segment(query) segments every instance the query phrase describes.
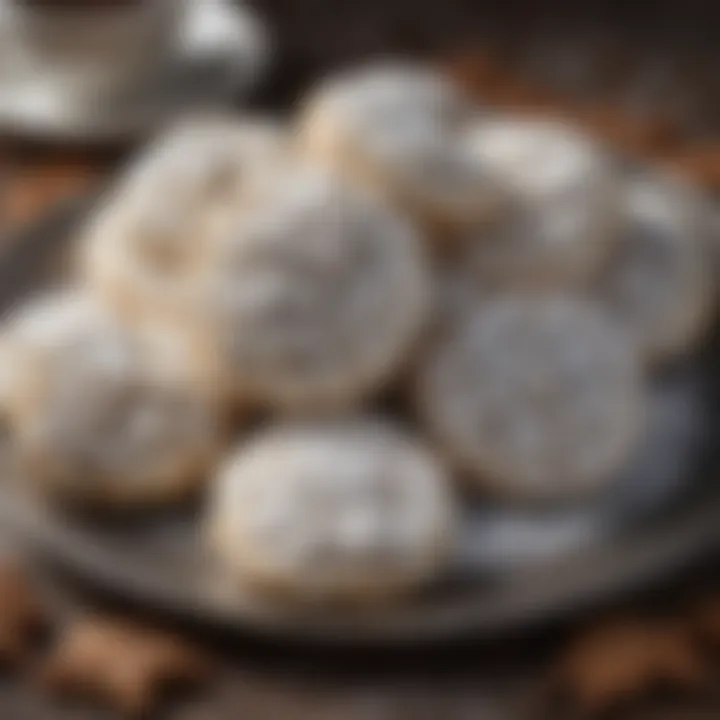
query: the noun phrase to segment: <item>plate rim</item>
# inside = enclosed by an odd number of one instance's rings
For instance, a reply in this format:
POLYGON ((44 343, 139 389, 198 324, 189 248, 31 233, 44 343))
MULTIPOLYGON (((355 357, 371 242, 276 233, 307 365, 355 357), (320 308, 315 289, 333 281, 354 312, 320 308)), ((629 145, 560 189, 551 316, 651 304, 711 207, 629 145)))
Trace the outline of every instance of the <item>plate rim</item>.
POLYGON ((196 602, 189 591, 178 592, 162 581, 132 569, 108 548, 92 542, 98 536, 75 529, 58 516, 49 524, 23 511, 6 488, 0 488, 0 519, 27 546, 77 578, 116 597, 196 623, 237 632, 342 647, 403 646, 481 637, 489 638, 531 627, 538 627, 613 599, 622 593, 638 590, 679 571, 682 567, 720 549, 720 492, 713 493, 711 499, 657 522, 652 528, 620 535, 609 541, 541 567, 508 585, 502 597, 479 603, 477 593, 437 608, 431 605, 427 611, 408 605, 392 606, 378 617, 337 613, 338 619, 330 619, 317 608, 312 616, 260 610, 260 604, 243 605, 236 610, 196 602), (529 578, 536 582, 535 591, 529 592, 529 578))

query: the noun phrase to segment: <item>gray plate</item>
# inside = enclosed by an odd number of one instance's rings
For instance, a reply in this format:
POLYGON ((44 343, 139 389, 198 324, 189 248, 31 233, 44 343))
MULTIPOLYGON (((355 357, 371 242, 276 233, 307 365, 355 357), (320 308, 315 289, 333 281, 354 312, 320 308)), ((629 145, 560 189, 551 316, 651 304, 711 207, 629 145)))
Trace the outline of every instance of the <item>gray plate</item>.
MULTIPOLYGON (((34 547, 86 579, 127 598, 186 617, 226 627, 309 640, 351 645, 414 642, 496 632, 547 619, 659 578, 715 547, 720 537, 720 488, 715 481, 720 421, 720 389, 711 369, 719 355, 715 340, 698 356, 668 370, 655 380, 653 421, 648 440, 625 470, 621 481, 611 492, 580 505, 547 511, 466 504, 464 526, 452 566, 437 585, 398 607, 349 612, 280 607, 227 587, 198 542, 197 508, 128 519, 78 517, 45 508, 15 493, 8 484, 0 488, 0 517, 34 547)), ((76 207, 18 239, 0 262, 0 311, 6 311, 30 295, 58 281, 74 236, 90 207, 76 207)))

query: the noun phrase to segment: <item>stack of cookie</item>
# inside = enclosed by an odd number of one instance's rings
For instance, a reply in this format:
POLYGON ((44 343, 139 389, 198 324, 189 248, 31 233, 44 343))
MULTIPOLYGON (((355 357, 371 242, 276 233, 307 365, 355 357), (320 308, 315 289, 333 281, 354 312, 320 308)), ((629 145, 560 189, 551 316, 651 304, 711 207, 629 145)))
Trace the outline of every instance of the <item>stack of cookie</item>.
POLYGON ((208 497, 204 518, 208 545, 237 583, 297 600, 365 602, 399 596, 439 576, 451 556, 462 496, 493 497, 509 503, 558 503, 609 488, 644 437, 648 380, 658 366, 692 350, 707 330, 715 302, 700 196, 672 179, 630 175, 604 150, 564 124, 489 115, 434 70, 416 64, 390 63, 346 71, 319 85, 288 124, 259 117, 194 119, 164 135, 127 173, 93 218, 80 247, 80 288, 57 293, 19 311, 5 327, 0 392, 11 435, 30 487, 51 501, 120 509, 177 502, 202 489, 208 497))

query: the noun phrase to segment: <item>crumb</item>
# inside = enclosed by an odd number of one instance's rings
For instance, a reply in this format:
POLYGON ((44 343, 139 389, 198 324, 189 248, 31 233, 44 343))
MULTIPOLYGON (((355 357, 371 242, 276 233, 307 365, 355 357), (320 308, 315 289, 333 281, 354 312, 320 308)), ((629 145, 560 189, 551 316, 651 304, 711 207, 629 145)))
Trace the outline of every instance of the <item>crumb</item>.
POLYGON ((47 626, 47 615, 24 569, 16 561, 4 561, 0 567, 0 663, 6 667, 14 666, 22 663, 26 659, 40 633, 47 626))
POLYGON ((643 621, 627 619, 613 621, 590 630, 573 643, 564 653, 552 673, 551 686, 585 714, 596 715, 643 695, 647 691, 660 686, 669 686, 676 689, 697 689, 708 680, 709 670, 703 657, 693 641, 691 629, 687 625, 674 621, 643 621))
POLYGON ((41 682, 51 691, 100 701, 125 714, 134 717, 152 709, 168 687, 173 685, 196 686, 208 679, 211 669, 209 660, 198 650, 178 638, 124 621, 105 618, 85 618, 78 621, 68 629, 51 655, 41 673, 41 682))

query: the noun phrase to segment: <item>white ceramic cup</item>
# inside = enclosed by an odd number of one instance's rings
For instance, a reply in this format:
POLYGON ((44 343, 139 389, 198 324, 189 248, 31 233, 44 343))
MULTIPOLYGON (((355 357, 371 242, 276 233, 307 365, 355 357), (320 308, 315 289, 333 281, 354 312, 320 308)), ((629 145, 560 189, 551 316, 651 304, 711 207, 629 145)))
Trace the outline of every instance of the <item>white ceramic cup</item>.
POLYGON ((0 0, 0 33, 4 45, 3 56, 19 76, 41 75, 45 81, 66 86, 81 86, 87 91, 116 91, 120 85, 134 82, 163 64, 177 42, 177 28, 185 10, 186 0, 126 0, 122 2, 102 1, 72 5, 59 2, 28 2, 24 0, 0 0))

